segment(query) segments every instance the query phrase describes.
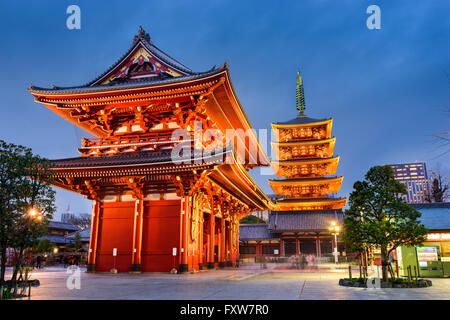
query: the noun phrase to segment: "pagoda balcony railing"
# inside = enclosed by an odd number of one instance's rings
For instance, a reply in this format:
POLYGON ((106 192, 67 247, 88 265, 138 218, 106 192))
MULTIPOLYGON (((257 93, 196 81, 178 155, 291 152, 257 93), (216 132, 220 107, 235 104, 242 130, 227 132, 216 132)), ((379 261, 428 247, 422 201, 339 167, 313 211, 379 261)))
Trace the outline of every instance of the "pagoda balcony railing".
POLYGON ((314 200, 323 199, 337 199, 341 198, 331 193, 329 194, 304 194, 298 195, 300 194, 292 195, 286 195, 284 199, 310 199, 314 200))
POLYGON ((153 132, 145 134, 135 135, 113 136, 114 137, 102 138, 82 139, 82 146, 78 150, 83 156, 103 154, 110 154, 137 151, 145 151, 156 150, 162 148, 166 149, 171 148, 175 145, 181 143, 192 142, 192 140, 180 139, 172 135, 172 131, 167 131, 163 132, 153 132))
POLYGON ((324 136, 318 135, 314 135, 316 136, 303 136, 305 137, 295 136, 289 137, 289 139, 286 139, 285 143, 286 142, 306 142, 320 140, 325 139, 324 136))

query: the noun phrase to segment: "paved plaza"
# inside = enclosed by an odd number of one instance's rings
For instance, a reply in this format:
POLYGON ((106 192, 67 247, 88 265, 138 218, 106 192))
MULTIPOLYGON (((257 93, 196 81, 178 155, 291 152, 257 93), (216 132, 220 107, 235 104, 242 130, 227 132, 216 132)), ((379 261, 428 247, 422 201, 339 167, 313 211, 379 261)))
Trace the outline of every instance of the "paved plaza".
POLYGON ((230 269, 207 271, 190 274, 177 275, 158 273, 128 274, 86 273, 82 268, 80 274, 80 289, 68 289, 67 282, 70 275, 64 267, 48 267, 41 271, 34 271, 32 278, 40 280, 41 285, 32 289, 31 300, 60 300, 97 299, 101 300, 128 299, 143 299, 147 300, 160 299, 176 300, 180 299, 195 300, 211 299, 216 300, 239 299, 246 300, 376 300, 418 299, 422 300, 437 299, 450 299, 450 279, 432 279, 434 285, 428 288, 394 289, 373 289, 340 287, 337 280, 347 275, 343 270, 307 272, 275 270, 271 268, 262 270, 255 266, 245 266, 238 269, 230 269))

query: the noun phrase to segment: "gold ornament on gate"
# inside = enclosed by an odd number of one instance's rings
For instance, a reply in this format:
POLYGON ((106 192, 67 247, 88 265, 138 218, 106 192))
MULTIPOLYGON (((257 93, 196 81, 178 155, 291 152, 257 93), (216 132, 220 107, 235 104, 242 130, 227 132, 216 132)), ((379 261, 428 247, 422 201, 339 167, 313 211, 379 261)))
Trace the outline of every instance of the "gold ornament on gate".
POLYGON ((193 197, 193 204, 191 220, 191 238, 194 243, 196 243, 198 239, 199 227, 200 214, 201 204, 203 199, 203 195, 200 193, 196 193, 193 197))
POLYGON ((232 244, 234 249, 236 250, 237 246, 237 232, 238 224, 235 218, 231 220, 232 224, 232 244))

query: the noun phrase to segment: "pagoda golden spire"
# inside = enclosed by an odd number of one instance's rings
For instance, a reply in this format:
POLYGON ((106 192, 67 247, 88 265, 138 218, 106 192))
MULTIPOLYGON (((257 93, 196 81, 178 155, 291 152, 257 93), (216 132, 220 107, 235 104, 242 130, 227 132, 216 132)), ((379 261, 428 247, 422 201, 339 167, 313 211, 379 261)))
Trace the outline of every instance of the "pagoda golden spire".
POLYGON ((297 71, 296 88, 296 107, 298 111, 298 113, 297 117, 305 117, 304 111, 306 108, 304 92, 303 83, 302 78, 300 74, 300 70, 297 71))

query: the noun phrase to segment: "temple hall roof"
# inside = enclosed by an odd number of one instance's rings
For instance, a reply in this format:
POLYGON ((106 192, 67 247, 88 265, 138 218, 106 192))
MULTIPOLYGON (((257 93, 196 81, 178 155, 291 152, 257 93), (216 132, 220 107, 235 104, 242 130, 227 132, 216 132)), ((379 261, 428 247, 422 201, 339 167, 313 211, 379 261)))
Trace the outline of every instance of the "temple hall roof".
POLYGON ((38 238, 39 241, 45 239, 47 239, 52 243, 59 245, 63 245, 70 246, 74 244, 74 241, 70 239, 67 239, 65 236, 61 235, 55 235, 49 234, 38 238))
POLYGON ((269 232, 267 224, 241 224, 239 227, 239 239, 244 241, 251 240, 262 240, 275 238, 277 237, 273 234, 269 232))
POLYGON ((419 219, 424 225, 427 229, 434 230, 450 230, 450 201, 445 203, 435 203, 413 204, 409 205, 423 214, 419 219))
POLYGON ((344 215, 342 210, 305 210, 303 211, 272 211, 269 218, 269 227, 270 232, 291 231, 302 231, 323 230, 327 230, 333 221, 337 222, 337 224, 342 226, 344 215))
MULTIPOLYGON (((91 232, 90 228, 88 228, 84 230, 78 232, 80 236, 80 240, 83 242, 89 242, 90 240, 90 236, 91 232)), ((65 238, 71 240, 75 240, 75 237, 77 232, 75 232, 70 234, 66 236, 65 237, 65 238)))
POLYGON ((64 230, 73 231, 78 231, 81 230, 77 227, 71 224, 63 222, 55 221, 50 221, 48 227, 49 228, 64 230))

